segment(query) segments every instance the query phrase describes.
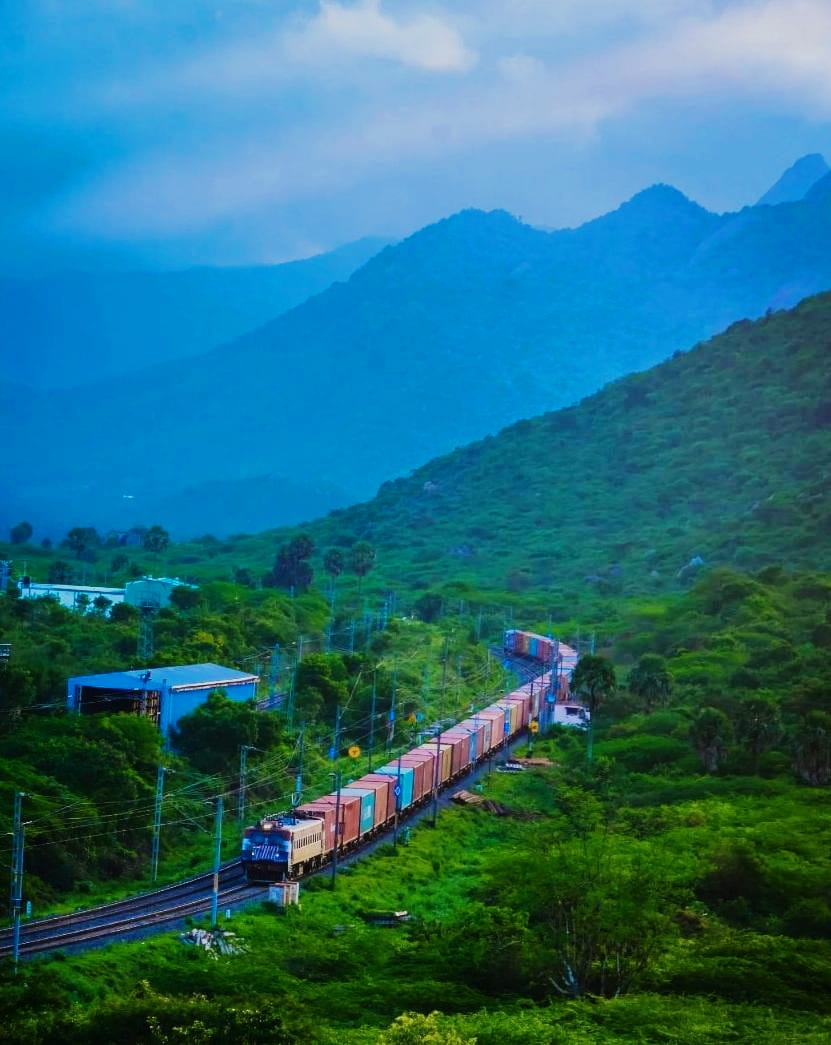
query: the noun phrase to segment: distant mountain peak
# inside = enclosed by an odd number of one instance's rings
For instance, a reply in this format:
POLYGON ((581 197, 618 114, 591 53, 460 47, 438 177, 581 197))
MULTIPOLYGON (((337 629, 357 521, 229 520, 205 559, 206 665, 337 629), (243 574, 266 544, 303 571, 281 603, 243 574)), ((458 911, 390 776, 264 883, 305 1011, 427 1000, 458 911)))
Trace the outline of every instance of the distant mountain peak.
POLYGON ((705 209, 689 198, 682 192, 673 186, 665 183, 657 183, 637 193, 619 207, 616 213, 641 214, 649 214, 661 218, 668 217, 674 214, 691 213, 707 213, 705 209))
POLYGON ((831 170, 822 155, 818 153, 812 153, 799 158, 792 166, 788 168, 767 192, 757 201, 757 205, 777 205, 782 203, 798 201, 806 197, 814 185, 828 174, 831 170))

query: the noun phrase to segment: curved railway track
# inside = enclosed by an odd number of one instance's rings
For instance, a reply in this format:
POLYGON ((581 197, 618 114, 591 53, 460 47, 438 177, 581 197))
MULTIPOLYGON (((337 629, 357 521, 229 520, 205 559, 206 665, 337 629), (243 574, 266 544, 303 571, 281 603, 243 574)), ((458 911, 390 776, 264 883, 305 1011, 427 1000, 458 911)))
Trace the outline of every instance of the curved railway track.
MULTIPOLYGON (((24 958, 63 948, 84 947, 144 934, 149 930, 171 927, 189 917, 210 912, 212 906, 213 872, 208 872, 168 886, 96 907, 21 923, 19 957, 24 958)), ((247 883, 239 859, 221 866, 219 877, 219 908, 235 907, 253 900, 266 898, 268 891, 265 885, 247 883)), ((384 842, 393 832, 390 826, 382 834, 353 853, 345 854, 339 862, 344 866, 365 855, 384 842)), ((511 658, 512 666, 526 682, 538 674, 524 658, 511 658)), ((12 929, 0 929, 0 959, 12 956, 12 929)), ((479 776, 489 767, 482 762, 456 782, 456 786, 479 776)), ((404 815, 402 822, 419 820, 430 811, 428 805, 404 815)), ((503 755, 521 740, 518 734, 502 748, 503 755)), ((330 867, 326 866, 303 877, 308 878, 330 873, 330 867)), ((439 800, 443 806, 450 800, 450 789, 439 800)))
MULTIPOLYGON (((211 910, 212 901, 213 873, 207 873, 173 885, 94 908, 22 923, 20 941, 20 956, 24 957, 60 948, 103 942, 150 928, 164 926, 211 910)), ((232 861, 220 870, 219 905, 232 906, 266 896, 266 888, 246 884, 239 861, 232 861)), ((12 930, 5 929, 0 932, 0 958, 12 956, 12 930)))

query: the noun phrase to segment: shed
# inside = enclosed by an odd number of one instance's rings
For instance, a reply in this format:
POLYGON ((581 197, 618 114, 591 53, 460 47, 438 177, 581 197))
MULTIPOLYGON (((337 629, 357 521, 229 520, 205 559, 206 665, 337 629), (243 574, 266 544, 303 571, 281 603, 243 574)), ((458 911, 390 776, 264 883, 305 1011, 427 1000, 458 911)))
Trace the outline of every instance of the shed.
POLYGON ((154 720, 164 734, 168 735, 180 718, 202 704, 212 691, 222 690, 231 699, 240 702, 255 698, 258 676, 210 663, 136 669, 69 678, 67 686, 67 708, 79 714, 102 712, 127 712, 146 715, 154 720))

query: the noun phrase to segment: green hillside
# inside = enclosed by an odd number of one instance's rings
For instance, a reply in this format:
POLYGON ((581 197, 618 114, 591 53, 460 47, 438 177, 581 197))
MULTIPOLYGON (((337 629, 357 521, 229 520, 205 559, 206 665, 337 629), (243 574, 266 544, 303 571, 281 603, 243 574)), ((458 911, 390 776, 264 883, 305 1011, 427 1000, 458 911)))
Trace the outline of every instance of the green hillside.
POLYGON ((831 566, 831 379, 827 362, 831 341, 831 293, 755 322, 741 321, 715 338, 648 371, 619 380, 574 407, 517 423, 498 434, 434 460, 407 477, 385 484, 373 501, 332 514, 307 528, 320 549, 366 539, 378 547, 378 570, 386 581, 417 588, 439 584, 449 577, 512 590, 546 588, 569 592, 593 586, 605 594, 674 586, 697 569, 683 569, 697 555, 706 563, 752 568, 774 561, 793 566, 831 566))

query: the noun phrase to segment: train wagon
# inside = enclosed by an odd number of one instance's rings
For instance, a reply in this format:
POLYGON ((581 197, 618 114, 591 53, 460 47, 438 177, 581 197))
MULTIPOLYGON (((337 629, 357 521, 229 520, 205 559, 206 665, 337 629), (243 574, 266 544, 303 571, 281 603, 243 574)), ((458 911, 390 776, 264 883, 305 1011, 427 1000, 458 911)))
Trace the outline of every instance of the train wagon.
POLYGON ((377 769, 378 773, 395 778, 393 782, 396 793, 396 808, 398 812, 406 810, 413 804, 414 782, 414 772, 413 767, 405 766, 398 766, 396 762, 377 769))
POLYGON ((389 797, 392 793, 392 785, 390 779, 385 776, 367 775, 349 783, 348 787, 356 789, 370 789, 375 793, 374 805, 374 816, 373 829, 379 829, 394 812, 394 804, 388 812, 389 797))
POLYGON ((425 751, 433 755, 434 760, 433 771, 433 787, 438 783, 439 788, 448 781, 451 775, 452 748, 449 744, 443 743, 428 742, 413 750, 417 752, 425 751), (438 751, 438 772, 436 768, 436 755, 438 751))

